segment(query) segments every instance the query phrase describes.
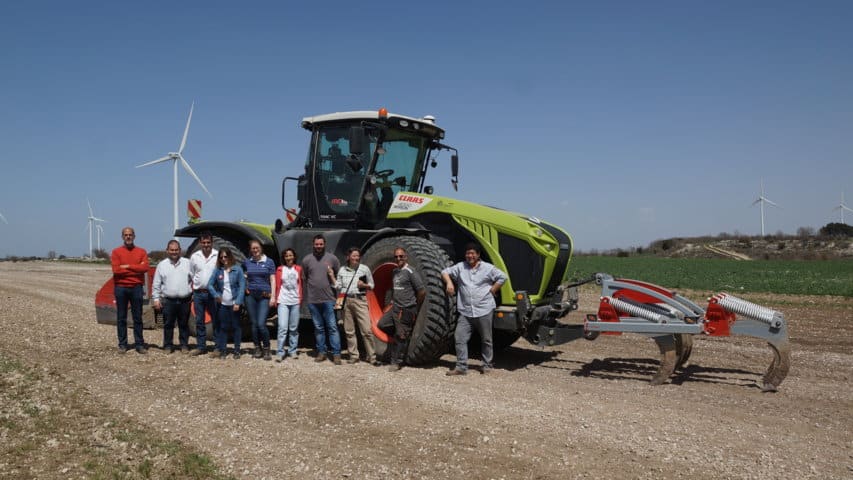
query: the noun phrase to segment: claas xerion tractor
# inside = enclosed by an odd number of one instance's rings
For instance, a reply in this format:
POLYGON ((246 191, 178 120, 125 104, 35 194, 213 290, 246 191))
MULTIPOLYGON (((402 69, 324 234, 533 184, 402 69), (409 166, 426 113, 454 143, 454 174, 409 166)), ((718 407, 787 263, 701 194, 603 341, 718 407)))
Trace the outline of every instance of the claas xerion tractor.
MULTIPOLYGON (((472 242, 480 246, 483 259, 507 273, 508 279, 498 293, 494 324, 494 348, 506 347, 522 337, 539 346, 554 345, 581 338, 594 339, 600 333, 636 332, 653 338, 661 349, 661 368, 652 383, 661 383, 690 356, 692 334, 712 334, 704 309, 661 287, 600 274, 588 280, 602 285, 603 293, 599 314, 581 323, 563 323, 558 320, 577 308, 577 287, 584 282, 566 283, 573 242, 565 230, 535 217, 437 195, 426 182, 428 169, 437 167, 439 151, 451 151, 450 168, 452 186, 457 187, 459 168, 458 151, 444 143, 445 133, 431 116, 416 118, 379 111, 342 112, 304 118, 301 125, 312 134, 304 174, 282 181, 282 205, 288 222, 277 220, 274 225, 239 222, 203 221, 176 231, 177 237, 198 237, 201 232, 212 232, 216 247, 228 246, 240 256, 246 256, 250 239, 260 241, 266 255, 279 263, 282 249, 294 248, 298 258, 311 253, 314 235, 324 234, 327 250, 344 262, 349 246, 361 247, 363 263, 372 270, 376 286, 367 296, 377 353, 385 353, 388 338, 375 324, 388 306, 395 247, 406 248, 411 266, 423 276, 427 291, 405 359, 411 365, 431 363, 450 349, 456 323, 455 300, 447 297, 440 274, 441 269, 464 258, 464 246, 472 242), (297 205, 287 205, 286 198, 296 192, 297 205)), ((765 387, 775 388, 788 373, 787 333, 781 315, 760 306, 762 318, 755 320, 752 310, 742 313, 739 326, 749 325, 746 332, 719 326, 732 324, 747 302, 738 299, 740 311, 716 310, 715 334, 742 333, 767 339, 774 349, 774 360, 765 378, 765 387), (765 321, 767 316, 778 319, 771 325, 765 321)), ((107 285, 99 305, 99 322, 114 323, 114 303, 110 312, 107 285)), ((188 248, 188 254, 197 249, 197 240, 188 248)))

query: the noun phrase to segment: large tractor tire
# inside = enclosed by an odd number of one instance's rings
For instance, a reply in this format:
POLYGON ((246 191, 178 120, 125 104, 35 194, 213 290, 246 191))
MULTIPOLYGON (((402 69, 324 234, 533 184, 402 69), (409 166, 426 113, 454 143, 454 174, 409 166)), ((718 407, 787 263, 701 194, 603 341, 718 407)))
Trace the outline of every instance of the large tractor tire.
MULTIPOLYGON (((373 292, 376 297, 376 304, 371 304, 371 320, 374 325, 384 310, 390 309, 391 273, 395 267, 393 255, 396 248, 404 248, 408 254, 408 262, 411 268, 420 274, 424 282, 427 293, 416 322, 409 345, 406 361, 409 365, 420 365, 433 362, 448 351, 456 326, 455 307, 446 294, 440 271, 452 263, 446 252, 434 243, 426 239, 418 237, 393 237, 380 240, 369 248, 362 257, 362 263, 369 267, 373 273, 376 286, 373 292)), ((388 345, 374 334, 374 345, 379 358, 385 357, 388 345)))
MULTIPOLYGON (((218 251, 224 247, 229 249, 234 256, 234 264, 240 264, 245 260, 248 250, 244 251, 237 247, 234 242, 217 236, 213 236, 213 248, 218 251)), ((241 313, 242 342, 251 342, 252 337, 251 324, 247 310, 244 308, 241 313)), ((195 239, 188 248, 186 254, 187 258, 200 249, 199 240, 195 239)), ((191 336, 197 337, 196 328, 195 316, 192 314, 188 324, 188 329, 191 336)), ((213 329, 213 321, 206 324, 207 331, 206 338, 210 341, 211 339, 215 340, 213 329)), ((247 244, 247 242, 237 242, 240 243, 247 244)))

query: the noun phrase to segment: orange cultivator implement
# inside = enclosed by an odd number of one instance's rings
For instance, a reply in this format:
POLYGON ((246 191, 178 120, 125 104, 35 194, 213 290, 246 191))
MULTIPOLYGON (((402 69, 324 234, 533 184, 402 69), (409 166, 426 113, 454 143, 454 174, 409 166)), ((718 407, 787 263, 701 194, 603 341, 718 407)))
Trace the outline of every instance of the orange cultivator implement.
POLYGON ((722 337, 737 335, 750 336, 765 339, 773 350, 774 358, 763 378, 762 391, 775 391, 787 375, 790 367, 790 348, 785 320, 780 312, 752 303, 725 293, 713 295, 705 309, 678 294, 653 284, 634 280, 618 279, 606 274, 595 274, 595 280, 602 288, 602 294, 597 315, 589 315, 584 325, 584 338, 595 339, 599 333, 618 334, 625 332, 636 333, 650 337, 657 343, 661 353, 660 367, 651 380, 652 385, 663 384, 675 370, 686 363, 691 353, 693 335, 704 335, 722 337))

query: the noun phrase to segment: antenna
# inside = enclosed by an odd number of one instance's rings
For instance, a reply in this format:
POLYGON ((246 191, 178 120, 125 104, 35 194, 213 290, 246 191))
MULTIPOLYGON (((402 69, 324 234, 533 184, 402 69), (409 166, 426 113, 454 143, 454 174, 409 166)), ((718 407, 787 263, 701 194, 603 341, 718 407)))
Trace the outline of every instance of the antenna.
POLYGON ((194 107, 194 102, 193 100, 182 139, 179 148, 177 152, 170 152, 165 156, 137 166, 135 168, 140 168, 171 160, 173 163, 173 214, 174 228, 173 233, 179 229, 178 216, 178 162, 188 172, 208 195, 213 198, 212 194, 208 190, 203 183, 190 166, 183 156, 182 153, 185 147, 194 107))
POLYGON ((845 203, 844 198, 844 194, 842 191, 841 196, 841 203, 833 209, 833 211, 837 210, 841 210, 840 211, 841 224, 845 224, 844 213, 845 210, 853 213, 853 209, 849 208, 845 203))
POLYGON ((763 178, 761 181, 761 190, 760 195, 751 205, 760 204, 761 220, 761 236, 764 237, 765 235, 765 221, 764 204, 766 203, 775 207, 780 208, 777 204, 765 197, 764 193, 763 178))

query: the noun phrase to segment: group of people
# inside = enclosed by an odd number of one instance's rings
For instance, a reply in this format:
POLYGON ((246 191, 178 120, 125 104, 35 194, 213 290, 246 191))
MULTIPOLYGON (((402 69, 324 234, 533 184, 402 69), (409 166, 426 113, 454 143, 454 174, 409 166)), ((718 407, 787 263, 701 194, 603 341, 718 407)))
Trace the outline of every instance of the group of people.
MULTIPOLYGON (((371 270, 361 262, 361 251, 357 246, 348 249, 345 266, 325 250, 325 237, 320 233, 313 238, 312 251, 297 264, 295 251, 290 247, 282 251, 281 265, 277 267, 263 252, 260 241, 249 241, 249 256, 241 264, 235 261, 234 253, 229 247, 213 248, 213 235, 204 232, 199 238, 199 249, 188 258, 182 257, 180 242, 169 240, 166 250, 167 258, 158 263, 152 281, 151 297, 155 310, 161 311, 164 318, 163 350, 170 354, 174 351, 174 329, 178 328, 178 347, 184 354, 201 355, 207 351, 207 324, 212 323, 214 348, 209 354, 222 359, 227 358, 228 336, 233 338, 233 359, 240 359, 242 332, 240 318, 243 307, 248 312, 254 345, 253 357, 271 361, 270 334, 266 324, 269 308, 277 309, 278 326, 276 361, 298 357, 300 305, 306 304, 313 320, 316 346, 315 362, 331 361, 336 365, 342 364, 340 339, 336 311, 340 313, 347 342, 348 363, 353 364, 363 360, 377 366, 381 364, 375 351, 367 295, 375 286, 371 270), (189 327, 191 309, 195 312, 196 349, 189 349, 189 327), (364 349, 363 357, 358 346, 359 335, 364 349)), ((468 244, 464 260, 441 271, 447 295, 457 297, 458 322, 455 333, 456 365, 447 375, 467 374, 467 345, 474 330, 482 340, 482 373, 489 373, 493 367, 492 320, 496 306, 495 295, 506 280, 506 275, 492 264, 480 260, 480 248, 474 244, 468 244)), ((130 226, 122 229, 123 245, 113 250, 111 259, 114 276, 119 353, 128 352, 127 323, 128 306, 133 317, 134 349, 141 354, 147 353, 142 326, 143 283, 149 268, 148 252, 135 245, 135 232, 130 226)), ((389 370, 396 371, 402 369, 417 316, 426 297, 425 284, 420 274, 409 266, 407 250, 398 246, 393 255, 396 266, 392 275, 391 306, 378 321, 377 328, 389 337, 389 370)))

